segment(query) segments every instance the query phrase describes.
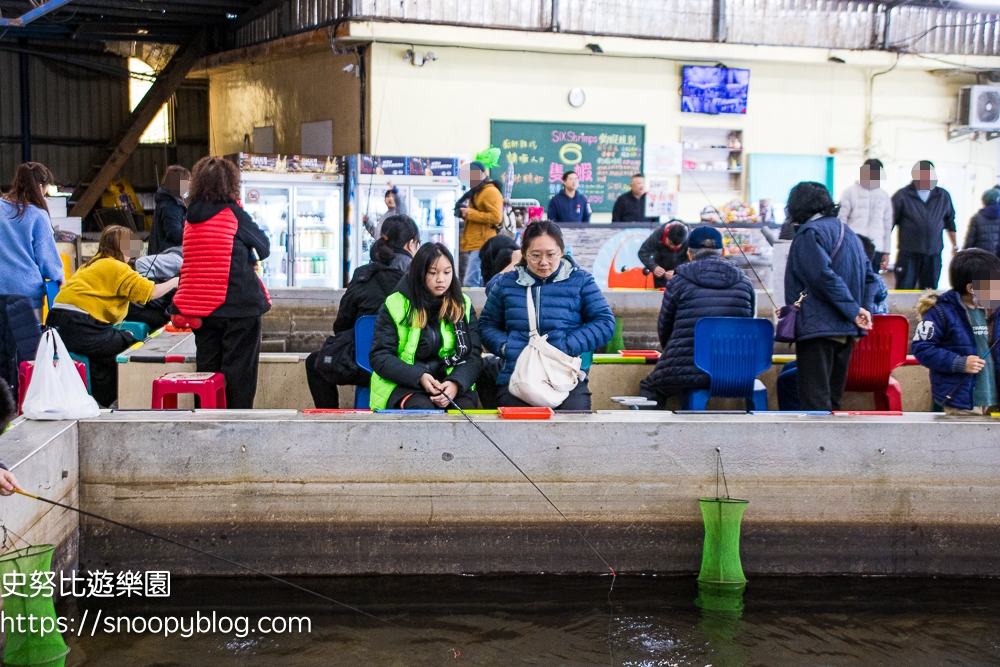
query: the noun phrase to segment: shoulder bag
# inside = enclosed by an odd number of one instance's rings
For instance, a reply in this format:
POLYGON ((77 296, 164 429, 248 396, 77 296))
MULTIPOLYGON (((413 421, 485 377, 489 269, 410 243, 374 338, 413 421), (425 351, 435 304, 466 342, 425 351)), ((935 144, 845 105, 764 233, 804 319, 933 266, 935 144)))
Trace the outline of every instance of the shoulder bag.
MULTIPOLYGON (((797 300, 792 304, 783 306, 779 309, 774 338, 775 342, 794 343, 796 339, 796 322, 801 303, 807 296, 807 292, 803 291, 797 300)), ((845 225, 841 220, 840 227, 840 234, 837 242, 830 257, 832 263, 840 251, 844 239, 845 229, 845 225)))
POLYGON ((527 287, 527 312, 530 332, 528 344, 519 355, 509 383, 509 390, 511 394, 532 406, 554 408, 562 404, 569 394, 586 375, 581 369, 582 362, 580 357, 573 357, 561 351, 547 342, 547 335, 538 335, 534 303, 531 288, 527 287))

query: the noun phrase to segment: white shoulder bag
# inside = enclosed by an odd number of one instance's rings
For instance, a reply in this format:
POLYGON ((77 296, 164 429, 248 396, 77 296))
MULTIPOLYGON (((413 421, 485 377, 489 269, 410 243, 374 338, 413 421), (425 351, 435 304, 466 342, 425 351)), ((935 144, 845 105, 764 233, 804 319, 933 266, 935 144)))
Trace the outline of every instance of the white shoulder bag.
POLYGON ((25 418, 36 420, 70 420, 96 417, 101 413, 98 404, 88 393, 85 385, 69 353, 57 332, 50 329, 44 333, 37 350, 31 381, 26 392, 22 408, 25 418))
POLYGON ((530 286, 527 290, 527 310, 530 332, 528 344, 519 355, 509 383, 509 390, 511 394, 533 406, 554 408, 562 404, 569 394, 586 375, 581 369, 582 361, 580 357, 572 357, 547 342, 547 335, 543 336, 538 333, 532 292, 530 286))

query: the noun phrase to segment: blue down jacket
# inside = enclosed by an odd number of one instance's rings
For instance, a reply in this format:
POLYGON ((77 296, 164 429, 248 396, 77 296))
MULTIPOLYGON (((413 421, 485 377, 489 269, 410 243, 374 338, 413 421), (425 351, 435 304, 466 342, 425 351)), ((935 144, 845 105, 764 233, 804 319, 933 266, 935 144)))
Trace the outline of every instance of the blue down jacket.
POLYGON ((696 367, 694 361, 694 329, 698 320, 704 317, 754 317, 756 310, 755 291, 741 269, 721 257, 711 256, 681 265, 675 269, 675 275, 667 284, 660 312, 657 329, 663 351, 653 371, 640 384, 643 394, 655 400, 686 390, 709 387, 709 376, 696 367))
POLYGON ((603 347, 613 336, 615 328, 615 316, 592 275, 564 258, 558 271, 546 279, 539 278, 522 266, 518 266, 516 271, 500 274, 491 281, 487 301, 478 320, 484 347, 502 360, 500 373, 496 381, 498 385, 508 383, 518 357, 528 342, 529 332, 526 290, 530 285, 536 309, 536 317, 539 334, 548 335, 547 342, 573 357, 603 347))
POLYGON ((844 226, 844 237, 836 257, 831 261, 843 224, 835 217, 826 217, 808 221, 796 230, 787 261, 785 277, 785 299, 788 304, 794 303, 802 292, 806 292, 796 319, 796 341, 827 337, 858 336, 863 332, 853 323, 861 308, 871 311, 877 289, 875 276, 860 240, 849 227, 844 226))
MULTIPOLYGON (((929 369, 933 400, 939 405, 968 410, 972 409, 975 383, 975 375, 964 372, 966 357, 978 355, 969 316, 958 292, 949 290, 939 295, 932 292, 924 294, 918 302, 917 311, 923 318, 916 328, 910 349, 921 365, 929 369)), ((990 345, 994 344, 1000 331, 1000 308, 993 311, 990 345)), ((996 377, 1000 378, 999 356, 995 350, 990 354, 996 369, 996 377)))

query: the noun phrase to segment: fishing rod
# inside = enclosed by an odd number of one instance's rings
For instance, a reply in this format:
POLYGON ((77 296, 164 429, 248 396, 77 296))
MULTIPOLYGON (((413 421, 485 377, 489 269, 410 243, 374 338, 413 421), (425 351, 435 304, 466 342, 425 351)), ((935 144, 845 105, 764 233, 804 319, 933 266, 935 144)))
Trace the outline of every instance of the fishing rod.
POLYGON ((611 590, 613 589, 617 574, 615 570, 597 549, 544 492, 504 450, 450 397, 444 391, 439 394, 445 396, 450 404, 494 446, 538 492, 559 515, 579 536, 583 541, 603 563, 608 569, 613 577, 612 581, 611 590))
MULTIPOLYGON (((959 381, 945 397, 948 401, 952 399, 952 394, 957 391, 960 387, 970 379, 969 377, 962 377, 959 381)), ((1000 341, 1000 336, 997 339, 986 352, 979 356, 979 358, 985 360, 985 359, 997 345, 1000 341)), ((964 373, 964 375, 975 377, 976 374, 964 373)))
MULTIPOLYGON (((741 244, 736 244, 748 266, 758 281, 772 305, 775 313, 779 312, 779 308, 773 299, 766 285, 757 272, 743 249, 741 244)), ((690 175, 691 179, 696 185, 711 207, 718 217, 720 222, 726 229, 735 244, 736 238, 732 230, 726 222, 723 215, 713 203, 692 173, 690 175)))
POLYGON ((396 628, 425 640, 426 636, 409 628, 402 626, 353 606, 287 580, 258 569, 164 536, 84 510, 27 492, 16 487, 12 490, 17 494, 108 523, 200 554, 267 578, 359 614, 396 628))

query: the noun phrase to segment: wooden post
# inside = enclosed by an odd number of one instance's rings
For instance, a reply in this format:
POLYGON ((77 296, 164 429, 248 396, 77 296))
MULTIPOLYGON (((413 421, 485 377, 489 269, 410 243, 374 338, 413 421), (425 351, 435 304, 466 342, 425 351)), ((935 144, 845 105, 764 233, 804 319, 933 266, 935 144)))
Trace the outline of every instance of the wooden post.
POLYGON ((84 218, 88 215, 110 183, 137 147, 141 137, 160 109, 174 94, 196 62, 203 54, 206 48, 206 35, 201 31, 178 49, 131 115, 127 124, 119 136, 119 140, 107 160, 89 182, 82 194, 78 198, 69 216, 84 218))

